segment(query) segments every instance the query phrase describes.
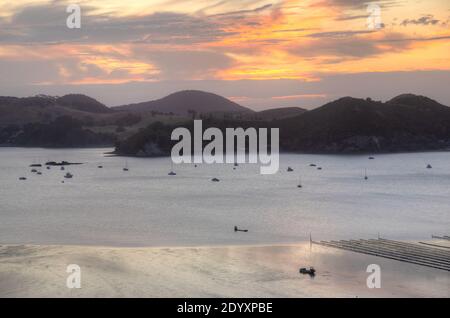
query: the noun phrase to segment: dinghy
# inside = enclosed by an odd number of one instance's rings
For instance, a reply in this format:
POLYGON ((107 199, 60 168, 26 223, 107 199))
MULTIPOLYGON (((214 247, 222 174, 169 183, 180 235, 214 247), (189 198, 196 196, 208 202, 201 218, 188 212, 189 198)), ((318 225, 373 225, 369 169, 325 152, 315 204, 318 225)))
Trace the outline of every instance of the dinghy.
POLYGON ((249 231, 245 229, 246 230, 240 229, 236 226, 234 228, 235 233, 236 232, 243 232, 247 233, 249 231))
POLYGON ((306 275, 306 274, 311 276, 315 276, 316 270, 312 267, 308 268, 310 269, 304 268, 300 268, 299 272, 304 275, 306 275))

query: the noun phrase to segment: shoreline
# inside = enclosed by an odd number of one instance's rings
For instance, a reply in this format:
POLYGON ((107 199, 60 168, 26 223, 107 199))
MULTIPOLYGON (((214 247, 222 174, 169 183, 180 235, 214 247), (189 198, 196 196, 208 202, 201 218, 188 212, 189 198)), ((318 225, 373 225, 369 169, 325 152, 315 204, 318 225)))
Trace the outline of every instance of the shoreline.
POLYGON ((310 245, 309 241, 305 241, 289 242, 271 243, 249 244, 244 243, 242 244, 229 244, 199 245, 131 245, 129 246, 93 244, 67 244, 47 243, 43 244, 25 243, 0 243, 0 247, 38 247, 58 247, 60 248, 65 247, 82 248, 86 247, 91 248, 120 249, 187 249, 191 248, 196 249, 237 248, 246 248, 269 247, 289 247, 302 245, 306 244, 310 245))
POLYGON ((292 244, 197 247, 121 247, 50 245, 0 245, 0 297, 193 297, 276 297, 296 298, 301 297, 450 297, 450 273, 421 266, 315 245, 310 246, 308 242, 292 244), (366 284, 367 274, 366 269, 369 264, 379 264, 382 269, 382 289, 369 289, 366 284), (67 274, 66 269, 69 264, 78 264, 81 269, 81 289, 67 289, 66 284, 67 274), (318 272, 314 278, 299 274, 299 268, 314 266, 318 272))
MULTIPOLYGON (((448 148, 436 149, 413 150, 409 151, 404 150, 394 151, 384 151, 370 152, 366 151, 356 152, 318 152, 284 151, 279 151, 279 154, 292 155, 316 155, 339 156, 346 157, 369 156, 384 155, 407 154, 432 153, 441 153, 450 152, 450 148, 446 147, 448 148)), ((125 154, 118 152, 114 151, 104 154, 113 157, 118 157, 141 158, 150 158, 148 159, 157 158, 163 158, 170 157, 170 154, 165 155, 143 156, 137 155, 125 154)))
MULTIPOLYGON (((318 155, 341 156, 345 156, 352 157, 356 156, 379 155, 402 154, 429 153, 437 153, 450 152, 450 146, 445 148, 431 149, 406 150, 392 151, 380 151, 372 152, 366 151, 344 152, 326 152, 328 151, 320 152, 284 151, 280 151, 279 154, 304 155, 318 155)), ((0 144, 0 148, 34 149, 53 150, 79 150, 100 149, 115 149, 114 145, 104 145, 80 147, 52 147, 30 146, 26 146, 10 145, 0 144)), ((112 157, 146 158, 159 158, 170 157, 170 154, 164 155, 147 156, 131 155, 125 154, 112 150, 112 151, 103 153, 105 156, 112 157)))
MULTIPOLYGON (((187 249, 191 248, 196 249, 209 249, 232 248, 248 248, 269 247, 273 248, 280 247, 290 247, 305 246, 309 247, 311 243, 308 239, 303 240, 269 243, 233 243, 231 244, 227 243, 207 244, 179 245, 181 244, 173 245, 121 245, 95 244, 97 243, 89 244, 82 244, 78 243, 72 244, 62 243, 22 243, 0 242, 0 248, 5 246, 14 247, 24 246, 29 247, 66 247, 81 248, 85 247, 92 248, 119 249, 187 249)), ((436 241, 435 240, 415 239, 409 239, 407 240, 397 240, 401 242, 416 243, 422 242, 429 244, 436 241)), ((313 241, 312 245, 318 246, 321 241, 313 241)))

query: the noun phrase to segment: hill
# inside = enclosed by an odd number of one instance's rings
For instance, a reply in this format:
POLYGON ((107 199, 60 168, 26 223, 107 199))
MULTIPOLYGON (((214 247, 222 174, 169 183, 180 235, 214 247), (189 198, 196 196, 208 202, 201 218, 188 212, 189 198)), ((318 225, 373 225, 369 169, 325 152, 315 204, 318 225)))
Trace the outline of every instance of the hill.
POLYGON ((253 112, 251 110, 216 94, 193 90, 187 90, 174 93, 161 99, 140 103, 115 107, 112 109, 116 110, 134 112, 152 112, 152 111, 182 115, 192 114, 194 111, 198 114, 233 112, 253 112))
POLYGON ((70 94, 55 99, 55 104, 68 108, 80 111, 92 113, 110 113, 114 111, 105 105, 90 97, 85 95, 79 94, 70 94))
POLYGON ((20 98, 16 97, 0 97, 0 126, 15 125, 23 125, 29 123, 48 123, 61 116, 70 116, 82 121, 93 121, 95 118, 106 117, 114 112, 112 110, 94 99, 84 95, 77 95, 73 94, 60 97, 49 96, 45 95, 39 95, 31 97, 20 98))
POLYGON ((157 113, 132 113, 121 111, 114 111, 103 104, 88 96, 77 94, 71 94, 60 97, 41 95, 22 98, 5 96, 0 98, 0 145, 9 146, 13 145, 18 146, 75 147, 113 145, 116 139, 122 139, 131 136, 155 121, 161 121, 167 123, 175 123, 188 120, 187 117, 174 116, 157 113), (64 127, 61 123, 70 123, 69 119, 77 124, 67 126, 68 133, 63 133, 64 127), (56 131, 61 135, 52 137, 51 134, 56 131))
POLYGON ((375 101, 345 97, 332 102, 296 117, 279 121, 275 124, 280 127, 281 146, 284 150, 310 152, 373 152, 377 151, 386 152, 430 150, 448 148, 450 144, 450 108, 426 97, 409 94, 398 96, 385 103, 375 101))
POLYGON ((307 112, 307 110, 299 107, 287 107, 283 108, 280 108, 270 109, 258 112, 255 114, 258 119, 263 120, 269 121, 272 120, 278 120, 297 116, 307 112))

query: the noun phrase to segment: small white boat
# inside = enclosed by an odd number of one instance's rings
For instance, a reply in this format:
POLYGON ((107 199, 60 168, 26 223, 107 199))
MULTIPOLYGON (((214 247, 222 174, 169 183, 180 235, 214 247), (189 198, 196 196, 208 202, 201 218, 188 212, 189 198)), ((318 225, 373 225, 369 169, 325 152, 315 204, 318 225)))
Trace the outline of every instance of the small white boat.
POLYGON ((73 175, 71 173, 67 172, 65 176, 64 177, 64 178, 69 179, 73 178, 73 175))
POLYGON ((171 171, 167 174, 170 176, 176 176, 176 173, 174 172, 173 165, 173 161, 171 161, 171 171))

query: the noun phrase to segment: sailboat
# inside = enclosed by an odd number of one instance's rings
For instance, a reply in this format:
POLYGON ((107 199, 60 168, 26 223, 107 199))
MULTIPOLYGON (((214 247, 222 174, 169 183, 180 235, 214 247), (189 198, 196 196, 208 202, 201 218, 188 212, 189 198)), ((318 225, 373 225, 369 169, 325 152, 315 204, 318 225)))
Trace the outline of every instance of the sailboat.
POLYGON ((176 173, 174 172, 173 165, 173 161, 171 161, 171 171, 167 174, 170 176, 176 176, 176 173))

